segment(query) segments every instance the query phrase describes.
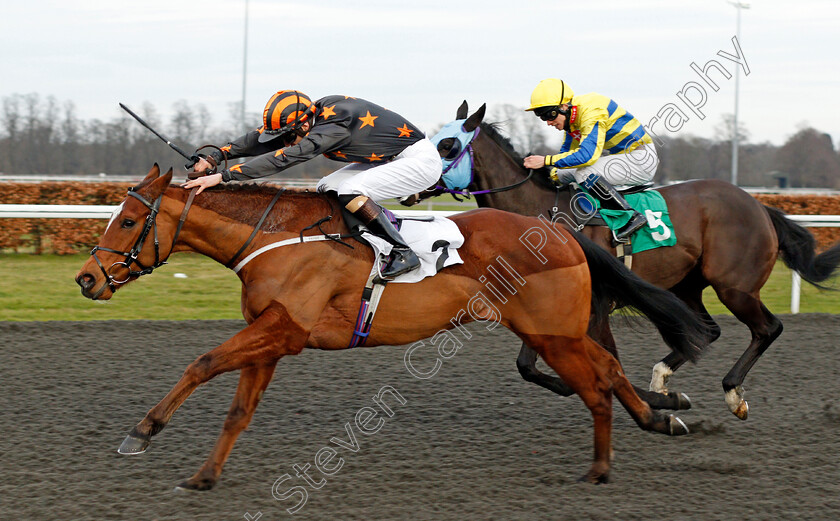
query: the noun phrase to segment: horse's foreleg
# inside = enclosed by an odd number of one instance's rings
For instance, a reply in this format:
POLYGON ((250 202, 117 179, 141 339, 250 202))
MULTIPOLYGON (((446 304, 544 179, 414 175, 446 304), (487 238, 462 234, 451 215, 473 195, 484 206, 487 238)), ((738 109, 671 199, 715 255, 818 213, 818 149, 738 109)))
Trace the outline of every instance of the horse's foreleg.
MULTIPOLYGON (((645 390, 634 385, 633 388, 640 398, 646 402, 652 409, 667 409, 672 410, 689 409, 691 406, 688 396, 681 393, 662 394, 645 390)), ((588 332, 589 337, 610 354, 620 364, 616 343, 608 319, 604 319, 599 323, 591 320, 588 332)))
MULTIPOLYGON (((711 335, 708 339, 709 345, 721 335, 721 329, 708 312, 702 301, 702 293, 705 283, 690 279, 671 289, 671 290, 704 320, 708 326, 711 335)), ((667 385, 672 374, 687 361, 679 353, 671 352, 653 367, 651 381, 649 387, 650 392, 670 395, 667 385)), ((643 396, 646 401, 651 402, 643 396)))
POLYGON ((224 424, 222 432, 214 448, 203 466, 190 478, 180 484, 178 488, 193 490, 208 490, 213 487, 218 480, 225 462, 233 448, 237 438, 250 422, 263 393, 272 379, 276 366, 276 361, 263 366, 247 367, 241 370, 238 387, 224 424))
POLYGON ((201 356, 188 366, 180 380, 161 401, 147 413, 143 420, 134 427, 118 450, 123 454, 136 454, 144 452, 149 445, 152 437, 163 429, 176 411, 198 386, 208 381, 218 374, 248 367, 262 366, 275 362, 284 355, 300 353, 308 334, 294 322, 282 306, 273 306, 264 311, 255 321, 220 346, 201 356))

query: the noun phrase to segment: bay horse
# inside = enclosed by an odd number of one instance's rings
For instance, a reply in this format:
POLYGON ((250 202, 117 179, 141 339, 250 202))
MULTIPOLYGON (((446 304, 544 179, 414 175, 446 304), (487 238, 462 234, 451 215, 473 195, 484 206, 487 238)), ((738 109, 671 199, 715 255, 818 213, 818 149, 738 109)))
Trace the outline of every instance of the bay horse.
MULTIPOLYGON (((710 343, 719 337, 720 329, 702 303, 702 291, 710 285, 722 303, 751 331, 751 343, 722 380, 726 402, 731 412, 744 421, 750 408, 744 398, 743 381, 751 368, 782 331, 782 322, 761 302, 760 291, 768 279, 779 254, 787 266, 801 275, 804 280, 816 286, 835 275, 840 264, 840 242, 819 255, 815 255, 815 240, 810 232, 786 218, 780 210, 764 205, 736 186, 719 180, 695 180, 657 188, 667 203, 677 239, 677 245, 644 251, 633 255, 632 269, 643 279, 672 292, 699 314, 711 329, 710 343)), ((558 188, 548 177, 546 169, 529 173, 508 139, 499 133, 494 125, 483 122, 485 105, 468 117, 468 106, 466 100, 456 112, 456 120, 465 120, 462 128, 465 133, 480 129, 471 143, 472 178, 464 193, 474 193, 478 207, 500 209, 524 215, 550 217, 552 221, 576 225, 572 203, 574 195, 570 187, 558 188)), ((680 353, 673 351, 654 366, 649 392, 636 388, 638 394, 654 408, 688 409, 691 403, 683 393, 668 392, 667 384, 672 374, 686 361, 680 353)), ((573 393, 559 378, 542 374, 535 367, 537 353, 525 343, 516 364, 524 378, 564 396, 573 393)), ((608 321, 593 323, 590 334, 619 358, 608 321)), ((615 254, 611 233, 606 227, 588 226, 581 232, 605 249, 615 254)), ((448 137, 437 143, 441 156, 453 155, 453 148, 462 148, 455 138, 448 137)), ((436 186, 403 202, 410 205, 443 192, 445 187, 436 186)))
MULTIPOLYGON (((196 388, 221 373, 240 370, 239 384, 216 446, 198 471, 178 487, 204 491, 214 486, 239 434, 247 426, 282 357, 310 349, 337 350, 347 348, 353 334, 363 288, 375 258, 369 247, 348 247, 348 229, 336 198, 327 194, 291 191, 265 185, 222 186, 197 194, 171 184, 172 170, 162 176, 156 164, 140 184, 131 189, 76 278, 84 296, 99 300, 109 300, 120 287, 157 268, 174 252, 196 251, 230 267, 238 259, 236 270, 242 284, 241 310, 248 325, 242 331, 192 362, 170 392, 131 430, 118 451, 124 454, 142 453, 196 388), (266 216, 259 214, 271 201, 276 204, 266 216)), ((605 315, 614 302, 635 307, 654 323, 669 346, 691 361, 699 356, 707 331, 691 310, 671 294, 646 283, 590 241, 567 230, 532 218, 490 209, 478 209, 452 218, 466 239, 459 251, 464 263, 444 268, 437 275, 412 284, 392 283, 387 286, 367 340, 368 346, 408 344, 474 320, 504 325, 535 350, 583 400, 594 419, 594 462, 582 479, 593 483, 606 482, 610 470, 612 397, 613 393, 642 429, 673 435, 687 434, 688 428, 677 418, 654 411, 636 395, 616 360, 586 334, 591 314, 605 315), (503 273, 493 290, 484 273, 503 273)))

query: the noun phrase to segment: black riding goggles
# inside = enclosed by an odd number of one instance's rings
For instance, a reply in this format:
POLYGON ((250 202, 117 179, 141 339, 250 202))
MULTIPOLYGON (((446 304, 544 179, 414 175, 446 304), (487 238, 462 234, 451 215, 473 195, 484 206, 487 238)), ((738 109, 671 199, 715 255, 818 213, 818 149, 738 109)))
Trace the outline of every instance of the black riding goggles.
POLYGON ((276 139, 280 139, 284 146, 289 146, 294 142, 298 135, 295 130, 287 127, 273 130, 264 129, 264 134, 274 136, 272 140, 276 139))
POLYGON ((557 118, 559 114, 563 114, 563 112, 559 106, 552 106, 548 107, 541 107, 534 110, 535 115, 539 117, 543 121, 551 121, 557 118))

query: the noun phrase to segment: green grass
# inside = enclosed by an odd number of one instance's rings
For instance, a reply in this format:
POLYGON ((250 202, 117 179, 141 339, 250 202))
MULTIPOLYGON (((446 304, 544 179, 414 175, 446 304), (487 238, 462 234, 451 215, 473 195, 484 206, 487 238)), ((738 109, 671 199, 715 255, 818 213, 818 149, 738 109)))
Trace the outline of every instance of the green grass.
POLYGON ((239 302, 241 282, 234 273, 206 257, 184 253, 173 256, 171 263, 120 289, 112 300, 102 303, 92 301, 82 296, 74 277, 89 255, 54 256, 50 255, 0 254, 0 321, 59 320, 171 319, 175 320, 194 319, 230 319, 241 318, 239 302), (174 273, 184 273, 188 278, 174 278, 174 273))
MULTIPOLYGON (((762 289, 761 294, 762 301, 773 314, 783 314, 790 313, 790 305, 792 278, 791 272, 780 260, 775 266, 768 281, 762 289)), ((821 291, 802 280, 800 302, 800 313, 810 313, 814 312, 840 314, 840 291, 821 291)), ((710 314, 731 314, 720 302, 712 289, 707 287, 703 295, 704 303, 710 314)), ((828 286, 840 289, 840 284, 836 281, 832 284, 830 280, 828 286)))
POLYGON ((395 200, 386 202, 384 206, 391 210, 408 210, 461 211, 465 211, 478 207, 474 198, 468 199, 462 198, 462 201, 457 201, 452 194, 443 194, 437 197, 430 198, 412 207, 406 207, 401 205, 395 200))
MULTIPOLYGON (((215 319, 241 319, 239 303, 240 293, 239 279, 229 270, 207 258, 196 254, 176 254, 169 264, 119 290, 113 299, 103 304, 84 298, 74 280, 75 275, 87 259, 87 255, 60 256, 17 254, 0 254, 0 321, 56 320, 215 319), (174 278, 174 273, 184 273, 188 278, 174 278)), ((762 299, 773 313, 789 313, 791 277, 788 269, 779 262, 762 294, 762 299)), ((840 313, 840 292, 820 292, 809 285, 802 284, 801 312, 817 312, 840 313)), ((703 297, 711 314, 729 313, 708 289, 703 297)))

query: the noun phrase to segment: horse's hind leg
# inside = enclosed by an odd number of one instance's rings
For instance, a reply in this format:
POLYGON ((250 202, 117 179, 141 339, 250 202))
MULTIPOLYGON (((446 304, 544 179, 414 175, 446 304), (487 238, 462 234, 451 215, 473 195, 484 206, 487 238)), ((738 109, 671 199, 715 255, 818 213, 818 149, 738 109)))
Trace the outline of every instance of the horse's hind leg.
MULTIPOLYGON (((567 397, 575 393, 572 388, 565 384, 561 378, 544 374, 536 368, 537 352, 523 343, 517 361, 517 367, 523 379, 552 391, 560 396, 567 397)), ((672 410, 689 409, 691 404, 687 396, 681 393, 663 394, 649 391, 633 386, 638 395, 654 409, 668 409, 672 410)), ((608 322, 604 320, 605 324, 596 329, 591 325, 590 334, 597 330, 598 335, 603 341, 604 348, 617 359, 617 349, 608 322)))
MULTIPOLYGON (((710 331, 709 344, 715 341, 721 335, 721 329, 708 312, 702 301, 702 292, 708 283, 695 277, 690 277, 670 290, 675 294, 700 316, 708 326, 710 331)), ((671 394, 667 388, 668 382, 672 374, 687 361, 678 352, 671 352, 653 367, 649 390, 656 393, 671 394)))
POLYGON ((625 376, 619 362, 607 352, 599 347, 595 342, 589 339, 584 340, 590 357, 594 362, 604 373, 604 377, 609 383, 613 392, 641 429, 666 434, 673 436, 688 434, 688 428, 680 419, 673 415, 665 415, 656 411, 638 395, 634 387, 625 376))
MULTIPOLYGON (((535 335, 525 339, 526 343, 536 349, 546 362, 581 398, 593 416, 594 426, 594 461, 589 471, 580 479, 594 484, 608 482, 611 456, 612 392, 610 383, 588 355, 587 348, 582 339, 552 336, 539 336, 535 335)), ((605 356, 611 356, 603 350, 605 356)))
MULTIPOLYGON (((684 410, 691 408, 691 402, 686 394, 675 392, 664 394, 643 389, 634 385, 632 387, 636 394, 653 409, 684 410)), ((608 320, 604 320, 602 324, 598 325, 594 324, 590 324, 589 334, 591 338, 611 355, 614 357, 616 362, 620 364, 617 351, 615 340, 608 320)))
POLYGON ((263 366, 247 367, 241 370, 238 387, 224 424, 222 432, 215 446, 205 463, 192 477, 178 485, 178 488, 192 490, 208 490, 214 486, 231 451, 237 438, 250 422, 263 393, 269 384, 276 368, 276 361, 263 366))
POLYGON ((750 344, 722 381, 726 402, 731 412, 742 420, 747 420, 749 407, 743 396, 743 382, 748 372, 768 347, 781 333, 783 329, 781 321, 770 312, 761 302, 758 298, 744 292, 733 289, 724 289, 719 291, 715 288, 720 299, 733 313, 738 319, 749 327, 752 335, 752 339, 750 344))
POLYGON ((147 413, 143 420, 133 428, 118 450, 121 454, 138 454, 144 452, 150 444, 152 437, 163 429, 176 411, 198 386, 208 381, 218 374, 253 366, 265 365, 276 361, 283 356, 289 354, 296 354, 302 350, 307 334, 293 322, 284 308, 278 306, 267 309, 252 323, 233 337, 216 348, 201 356, 194 362, 188 366, 180 380, 161 401, 147 413))

